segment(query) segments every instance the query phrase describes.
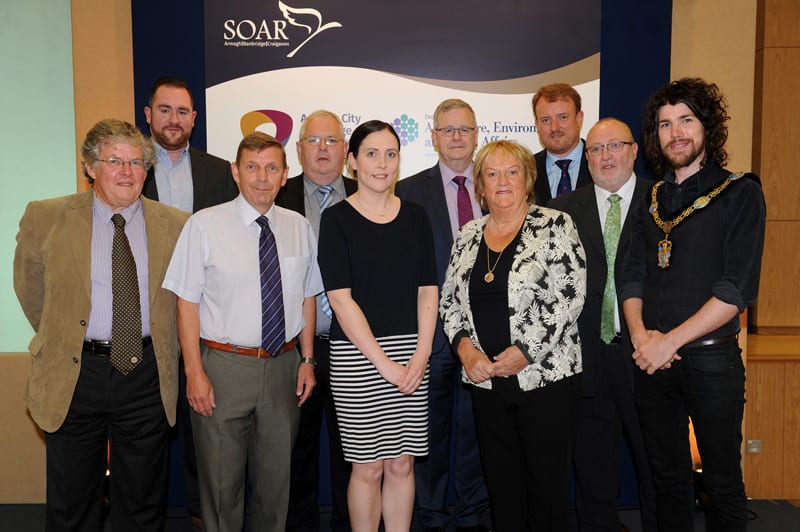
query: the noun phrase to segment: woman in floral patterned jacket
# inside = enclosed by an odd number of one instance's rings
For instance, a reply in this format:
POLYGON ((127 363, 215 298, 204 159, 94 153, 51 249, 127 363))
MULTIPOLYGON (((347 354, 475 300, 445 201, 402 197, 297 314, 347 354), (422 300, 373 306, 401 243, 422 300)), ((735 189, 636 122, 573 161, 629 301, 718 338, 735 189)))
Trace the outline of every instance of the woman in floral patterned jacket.
POLYGON ((577 323, 585 297, 585 255, 576 229, 569 215, 533 205, 534 159, 528 148, 513 142, 499 141, 485 145, 476 155, 475 168, 476 195, 490 214, 463 226, 453 247, 440 302, 440 311, 446 332, 463 365, 463 380, 471 386, 478 439, 495 532, 519 532, 528 528, 539 531, 567 531, 570 463, 581 368, 580 344, 577 323))

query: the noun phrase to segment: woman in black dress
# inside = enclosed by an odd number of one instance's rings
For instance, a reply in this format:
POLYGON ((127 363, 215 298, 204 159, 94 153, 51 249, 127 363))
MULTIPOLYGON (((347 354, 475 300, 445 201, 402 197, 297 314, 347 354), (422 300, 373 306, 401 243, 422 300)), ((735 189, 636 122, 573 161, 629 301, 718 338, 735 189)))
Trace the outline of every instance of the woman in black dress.
POLYGON ((437 317, 438 293, 431 228, 423 208, 413 203, 403 202, 392 193, 392 185, 398 176, 400 142, 391 125, 373 120, 360 125, 351 136, 347 161, 359 184, 358 192, 324 211, 321 222, 319 260, 327 295, 334 313, 331 328, 331 387, 338 418, 345 458, 354 464, 347 493, 352 530, 377 532, 382 514, 386 532, 406 532, 410 529, 414 498, 414 457, 428 454, 427 404, 428 364, 437 317))

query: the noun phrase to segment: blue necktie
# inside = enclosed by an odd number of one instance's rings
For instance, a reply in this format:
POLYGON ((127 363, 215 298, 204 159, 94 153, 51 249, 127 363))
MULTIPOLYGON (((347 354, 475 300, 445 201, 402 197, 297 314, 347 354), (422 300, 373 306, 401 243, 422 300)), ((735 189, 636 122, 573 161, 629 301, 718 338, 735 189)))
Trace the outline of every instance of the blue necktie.
MULTIPOLYGON (((323 195, 320 201, 320 215, 331 204, 333 188, 331 185, 320 185, 317 190, 323 195)), ((332 317, 332 312, 329 301, 324 291, 321 295, 320 304, 320 308, 324 314, 330 318, 332 317)))
POLYGON ((568 170, 572 160, 568 159, 564 159, 560 160, 557 160, 555 164, 561 169, 561 175, 557 189, 557 197, 572 191, 571 180, 568 170))
POLYGON ((262 341, 261 346, 274 357, 280 354, 285 341, 285 323, 279 260, 274 235, 265 216, 261 216, 255 220, 261 227, 259 243, 259 254, 261 289, 262 323, 262 341))

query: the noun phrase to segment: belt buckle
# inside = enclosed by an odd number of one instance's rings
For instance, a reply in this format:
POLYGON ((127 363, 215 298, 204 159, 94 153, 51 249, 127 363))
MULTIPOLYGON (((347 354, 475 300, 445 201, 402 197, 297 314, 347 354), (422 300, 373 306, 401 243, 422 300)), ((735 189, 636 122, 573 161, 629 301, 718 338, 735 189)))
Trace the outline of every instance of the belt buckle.
POLYGON ((257 357, 258 359, 262 358, 262 353, 263 355, 263 357, 266 358, 270 355, 269 354, 263 347, 258 347, 257 350, 257 357))

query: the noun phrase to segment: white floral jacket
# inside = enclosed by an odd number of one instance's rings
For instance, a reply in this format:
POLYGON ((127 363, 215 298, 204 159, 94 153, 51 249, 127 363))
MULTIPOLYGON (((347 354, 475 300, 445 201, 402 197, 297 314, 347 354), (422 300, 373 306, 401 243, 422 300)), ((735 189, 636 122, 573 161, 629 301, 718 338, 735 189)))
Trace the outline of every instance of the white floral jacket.
MULTIPOLYGON (((585 254, 576 228, 571 218, 566 213, 531 205, 523 225, 522 232, 509 274, 508 289, 510 335, 512 342, 527 354, 532 362, 517 374, 520 388, 526 391, 539 388, 582 371, 581 350, 577 321, 583 307, 586 289, 585 254)), ((477 348, 482 350, 477 337, 470 307, 469 282, 488 215, 464 225, 460 230, 453 246, 440 300, 440 310, 445 332, 451 342, 460 331, 467 333, 477 348)), ((462 368, 463 381, 482 388, 491 389, 490 379, 478 384, 472 382, 462 368)))

